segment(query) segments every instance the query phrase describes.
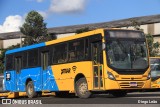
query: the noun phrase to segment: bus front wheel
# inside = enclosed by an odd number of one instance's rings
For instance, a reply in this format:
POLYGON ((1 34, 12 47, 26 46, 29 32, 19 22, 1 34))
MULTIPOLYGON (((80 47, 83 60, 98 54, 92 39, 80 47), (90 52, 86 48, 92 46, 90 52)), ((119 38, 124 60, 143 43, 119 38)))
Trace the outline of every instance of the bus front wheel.
POLYGON ((76 90, 76 93, 78 97, 83 98, 89 98, 91 96, 91 92, 88 90, 88 86, 87 82, 85 78, 80 78, 76 83, 76 88, 75 86, 76 90))
POLYGON ((32 81, 30 81, 27 83, 26 90, 27 95, 29 98, 33 98, 37 96, 37 92, 35 92, 34 87, 34 85, 32 81))

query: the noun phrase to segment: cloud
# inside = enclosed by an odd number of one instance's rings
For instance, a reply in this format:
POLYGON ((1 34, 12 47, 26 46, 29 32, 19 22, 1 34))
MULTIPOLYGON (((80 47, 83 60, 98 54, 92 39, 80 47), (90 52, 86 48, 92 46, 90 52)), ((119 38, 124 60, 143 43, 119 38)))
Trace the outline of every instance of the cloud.
MULTIPOLYGON (((43 19, 47 19, 49 16, 50 15, 54 13, 78 13, 84 11, 87 3, 89 0, 49 0, 51 1, 50 4, 50 5, 47 10, 43 11, 37 11, 45 18, 43 19)), ((45 1, 43 0, 36 0, 38 2, 40 2, 38 3, 45 1)), ((33 1, 35 0, 30 0, 33 1)))
POLYGON ((47 18, 49 14, 47 11, 38 11, 38 12, 44 19, 48 19, 47 18))
POLYGON ((19 31, 20 30, 19 27, 21 27, 24 21, 24 18, 19 15, 13 15, 15 16, 10 16, 6 17, 6 18, 3 24, 1 25, 0 26, 0 33, 4 33, 9 32, 19 31))
POLYGON ((73 13, 83 11, 85 9, 86 1, 88 0, 51 0, 51 4, 49 8, 49 12, 58 13, 73 13))

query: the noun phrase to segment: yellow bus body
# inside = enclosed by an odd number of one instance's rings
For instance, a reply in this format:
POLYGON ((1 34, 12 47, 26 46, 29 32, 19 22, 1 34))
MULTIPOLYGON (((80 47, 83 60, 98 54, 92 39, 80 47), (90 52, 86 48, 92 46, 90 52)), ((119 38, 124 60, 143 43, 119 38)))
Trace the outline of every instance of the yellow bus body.
MULTIPOLYGON (((105 60, 103 60, 103 73, 102 71, 103 79, 102 77, 104 86, 100 88, 95 89, 93 86, 93 62, 91 61, 87 61, 71 63, 54 65, 52 67, 52 71, 55 76, 56 82, 60 91, 64 91, 75 92, 75 89, 74 84, 75 86, 74 80, 77 74, 82 74, 86 77, 88 85, 88 90, 121 90, 135 89, 149 89, 151 86, 151 79, 147 80, 147 77, 150 71, 150 69, 149 67, 143 75, 121 75, 117 73, 113 70, 107 66, 107 61, 105 60), (108 79, 107 71, 110 71, 116 77, 116 81, 115 81, 108 79), (71 69, 71 73, 61 75, 61 69, 63 68, 69 68, 71 69), (137 88, 133 88, 130 86, 130 82, 133 82, 131 81, 137 82, 137 88), (74 71, 73 72, 72 67, 75 66, 77 67, 76 71, 74 71)), ((46 41, 46 45, 51 45, 63 42, 80 38, 90 36, 94 34, 101 34, 103 39, 102 38, 102 42, 105 42, 104 37, 104 29, 98 29, 96 30, 87 32, 79 34, 76 34, 76 35, 63 38, 47 42, 46 41)), ((106 54, 104 50, 103 51, 103 59, 106 59, 106 54)), ((117 30, 116 28, 115 30, 117 30)))

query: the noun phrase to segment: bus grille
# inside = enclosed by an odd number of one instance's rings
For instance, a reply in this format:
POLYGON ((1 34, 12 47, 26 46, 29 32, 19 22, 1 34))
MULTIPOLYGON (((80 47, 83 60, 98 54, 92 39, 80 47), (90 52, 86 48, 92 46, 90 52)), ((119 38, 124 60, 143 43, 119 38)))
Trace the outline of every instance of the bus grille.
POLYGON ((137 81, 142 81, 142 78, 121 78, 121 80, 128 81, 134 81, 132 80, 137 81))
POLYGON ((143 82, 137 82, 137 86, 132 86, 131 87, 130 82, 121 82, 120 84, 120 88, 142 88, 144 84, 143 82))

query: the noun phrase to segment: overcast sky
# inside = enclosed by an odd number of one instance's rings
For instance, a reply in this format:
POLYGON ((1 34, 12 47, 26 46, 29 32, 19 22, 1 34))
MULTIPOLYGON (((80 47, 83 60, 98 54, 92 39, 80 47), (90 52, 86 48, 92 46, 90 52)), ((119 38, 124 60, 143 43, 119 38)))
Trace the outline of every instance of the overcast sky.
POLYGON ((37 11, 43 16, 48 28, 52 27, 63 26, 82 24, 94 23, 101 22, 105 22, 122 19, 141 16, 152 15, 160 14, 160 0, 0 0, 0 33, 8 32, 19 31, 19 27, 24 23, 24 20, 28 12, 32 10, 36 10, 37 11))

